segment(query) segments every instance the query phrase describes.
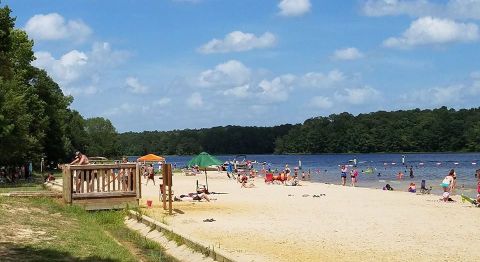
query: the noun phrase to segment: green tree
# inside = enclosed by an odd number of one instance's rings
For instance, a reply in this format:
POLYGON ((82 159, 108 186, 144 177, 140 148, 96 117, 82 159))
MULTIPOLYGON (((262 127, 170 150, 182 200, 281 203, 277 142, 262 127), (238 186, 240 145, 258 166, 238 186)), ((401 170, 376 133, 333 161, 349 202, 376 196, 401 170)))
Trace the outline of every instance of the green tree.
POLYGON ((94 118, 90 118, 85 121, 85 130, 87 135, 88 141, 86 152, 87 155, 94 156, 104 156, 109 157, 118 155, 118 138, 116 130, 110 121, 101 117, 96 117, 94 118))

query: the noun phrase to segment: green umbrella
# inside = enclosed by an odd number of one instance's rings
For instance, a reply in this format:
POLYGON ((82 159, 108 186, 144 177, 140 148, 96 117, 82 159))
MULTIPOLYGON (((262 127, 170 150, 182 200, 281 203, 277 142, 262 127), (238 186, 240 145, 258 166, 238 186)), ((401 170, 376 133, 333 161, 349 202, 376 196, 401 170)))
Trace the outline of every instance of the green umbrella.
POLYGON ((207 173, 206 168, 210 166, 217 166, 222 164, 222 162, 213 156, 205 152, 203 152, 198 155, 189 161, 187 164, 188 167, 197 166, 200 168, 205 168, 206 188, 208 192, 208 186, 207 173))

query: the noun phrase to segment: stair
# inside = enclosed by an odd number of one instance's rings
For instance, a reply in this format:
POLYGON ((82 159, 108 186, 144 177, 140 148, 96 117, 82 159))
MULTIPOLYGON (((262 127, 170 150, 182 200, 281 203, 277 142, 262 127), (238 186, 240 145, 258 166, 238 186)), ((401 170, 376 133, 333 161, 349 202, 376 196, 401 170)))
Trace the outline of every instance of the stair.
POLYGON ((174 257, 180 261, 193 262, 211 262, 215 261, 211 257, 207 257, 201 253, 194 250, 185 245, 179 245, 174 241, 170 240, 165 237, 163 233, 157 230, 153 230, 148 226, 142 223, 137 221, 137 219, 126 217, 125 222, 126 226, 132 230, 139 232, 143 236, 150 240, 158 243, 165 248, 165 252, 170 256, 174 257))

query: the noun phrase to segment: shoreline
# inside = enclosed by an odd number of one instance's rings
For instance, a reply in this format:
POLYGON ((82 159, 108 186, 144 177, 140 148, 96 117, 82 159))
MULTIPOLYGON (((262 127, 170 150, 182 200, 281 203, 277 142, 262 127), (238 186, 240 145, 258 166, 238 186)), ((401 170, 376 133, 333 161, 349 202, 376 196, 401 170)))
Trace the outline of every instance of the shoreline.
MULTIPOLYGON (((154 208, 144 210, 150 216, 159 221, 163 221, 176 230, 221 247, 235 256, 240 261, 361 261, 382 260, 387 257, 393 261, 409 261, 413 259, 423 261, 456 259, 466 261, 480 260, 480 250, 468 248, 462 243, 469 243, 467 247, 480 245, 480 241, 474 233, 480 231, 478 220, 480 209, 459 201, 460 196, 452 196, 458 202, 450 203, 441 202, 438 195, 419 195, 401 191, 386 191, 363 187, 352 187, 314 182, 303 182, 303 186, 268 185, 263 182, 263 178, 256 178, 254 188, 240 188, 240 184, 227 178, 225 173, 208 172, 209 191, 227 193, 210 195, 218 200, 207 202, 174 202, 172 207, 178 211, 172 216, 165 216, 158 199, 158 185, 143 186, 142 205, 150 197, 154 202, 154 208), (209 218, 215 218, 214 222, 203 222, 209 218), (455 219, 453 228, 450 219, 455 219)), ((173 194, 177 195, 194 191, 196 180, 203 184, 206 176, 186 176, 175 174, 173 180, 173 194)))

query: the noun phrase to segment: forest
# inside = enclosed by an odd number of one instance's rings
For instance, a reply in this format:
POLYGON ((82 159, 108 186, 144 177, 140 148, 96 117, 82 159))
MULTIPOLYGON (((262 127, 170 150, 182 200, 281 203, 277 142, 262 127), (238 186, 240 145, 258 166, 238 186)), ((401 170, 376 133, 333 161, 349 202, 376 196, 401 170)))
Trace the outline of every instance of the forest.
POLYGON ((11 10, 6 6, 0 8, 0 167, 10 167, 19 166, 32 161, 37 167, 42 157, 46 163, 69 161, 76 149, 102 155, 113 155, 117 154, 116 147, 117 133, 109 120, 102 118, 85 119, 76 111, 70 108, 73 97, 64 95, 61 89, 46 72, 31 65, 34 60, 33 42, 23 30, 15 28, 15 19, 11 15, 11 10))
POLYGON ((110 120, 100 117, 86 119, 77 111, 70 107, 74 97, 63 94, 61 87, 43 70, 32 66, 34 59, 33 42, 23 30, 15 28, 15 19, 11 15, 11 10, 6 6, 0 8, 0 166, 18 166, 30 162, 39 163, 42 158, 48 163, 70 162, 75 151, 79 150, 90 156, 101 156, 116 158, 125 155, 141 155, 147 153, 154 153, 162 155, 190 155, 205 151, 214 154, 285 154, 407 152, 480 152, 480 108, 464 109, 457 110, 449 108, 403 110, 391 112, 381 111, 356 115, 344 113, 321 116, 309 119, 301 124, 288 124, 271 127, 252 127, 230 126, 195 129, 164 131, 125 132, 119 134, 110 120))

